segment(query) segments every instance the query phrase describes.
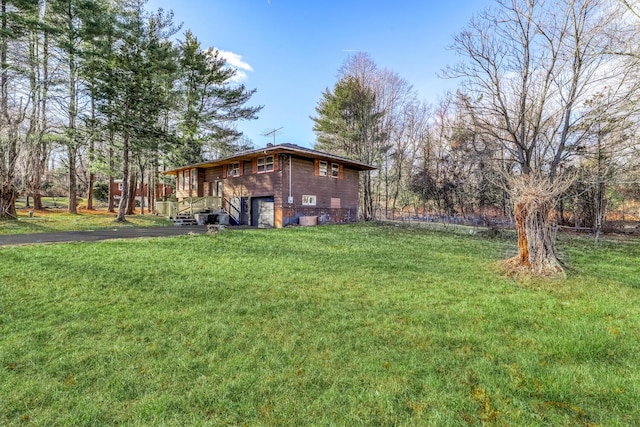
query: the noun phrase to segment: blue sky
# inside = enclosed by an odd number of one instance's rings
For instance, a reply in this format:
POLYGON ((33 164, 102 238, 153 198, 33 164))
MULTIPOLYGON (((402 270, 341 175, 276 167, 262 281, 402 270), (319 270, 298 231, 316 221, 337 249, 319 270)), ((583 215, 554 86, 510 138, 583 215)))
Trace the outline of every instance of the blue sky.
POLYGON ((459 60, 450 49, 453 34, 462 29, 475 13, 487 7, 493 0, 400 0, 394 1, 363 0, 149 0, 146 7, 150 10, 161 8, 175 11, 175 22, 184 24, 178 39, 190 28, 204 48, 214 47, 227 53, 230 62, 238 66, 246 86, 258 90, 251 100, 251 105, 265 105, 258 120, 239 123, 239 128, 258 148, 273 140, 261 135, 267 130, 283 128, 275 143, 288 142, 311 147, 316 140, 309 117, 315 115, 315 108, 323 91, 336 83, 338 70, 348 56, 355 51, 366 51, 380 68, 389 68, 413 85, 421 99, 434 103, 449 89, 455 87, 455 82, 438 78, 437 74, 445 67, 459 60))

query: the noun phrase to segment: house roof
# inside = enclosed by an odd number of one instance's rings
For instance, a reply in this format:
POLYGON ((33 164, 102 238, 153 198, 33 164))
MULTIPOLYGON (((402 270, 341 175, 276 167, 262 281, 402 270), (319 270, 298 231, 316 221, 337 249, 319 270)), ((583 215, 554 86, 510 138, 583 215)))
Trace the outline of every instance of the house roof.
POLYGON ((375 167, 362 162, 321 151, 311 149, 288 143, 273 145, 269 144, 267 147, 256 149, 234 154, 234 155, 214 160, 184 166, 163 172, 168 175, 175 175, 179 171, 194 168, 198 168, 213 167, 235 161, 247 160, 267 155, 281 154, 281 153, 294 155, 305 158, 339 162, 346 166, 359 171, 370 170, 375 170, 375 167))

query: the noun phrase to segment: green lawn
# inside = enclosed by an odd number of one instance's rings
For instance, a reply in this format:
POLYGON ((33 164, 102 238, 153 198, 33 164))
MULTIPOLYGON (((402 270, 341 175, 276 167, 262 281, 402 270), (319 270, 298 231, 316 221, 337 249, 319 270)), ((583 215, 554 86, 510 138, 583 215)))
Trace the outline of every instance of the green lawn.
POLYGON ((78 214, 72 215, 60 210, 35 211, 31 217, 28 209, 20 209, 18 213, 18 220, 0 220, 0 235, 67 231, 86 230, 105 229, 123 227, 174 226, 167 218, 154 215, 137 215, 127 216, 127 223, 115 223, 116 213, 108 213, 104 210, 94 211, 82 211, 78 214))
POLYGON ((640 426, 640 242, 602 243, 595 248, 592 240, 560 240, 558 249, 568 267, 567 280, 532 280, 516 283, 500 275, 496 262, 514 251, 512 242, 392 226, 358 225, 260 230, 229 230, 215 237, 207 236, 0 248, 0 425, 72 426, 123 425, 291 425, 361 425, 640 426))

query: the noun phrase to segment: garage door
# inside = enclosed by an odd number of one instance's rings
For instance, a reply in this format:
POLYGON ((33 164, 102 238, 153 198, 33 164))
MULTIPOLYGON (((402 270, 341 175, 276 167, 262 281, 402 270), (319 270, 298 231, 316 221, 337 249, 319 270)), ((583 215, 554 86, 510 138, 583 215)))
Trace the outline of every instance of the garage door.
POLYGON ((264 228, 270 227, 274 227, 274 197, 260 197, 251 199, 251 225, 264 228))

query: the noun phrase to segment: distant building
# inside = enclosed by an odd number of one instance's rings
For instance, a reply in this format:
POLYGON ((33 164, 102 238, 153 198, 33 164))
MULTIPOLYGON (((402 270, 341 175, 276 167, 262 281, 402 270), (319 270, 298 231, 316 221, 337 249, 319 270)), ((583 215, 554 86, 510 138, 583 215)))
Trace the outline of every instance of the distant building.
MULTIPOLYGON (((145 182, 143 190, 138 183, 136 190, 136 200, 142 204, 144 201, 144 207, 148 206, 149 197, 154 197, 154 195, 149 193, 149 186, 145 182)), ((161 200, 173 194, 173 187, 159 182, 156 186, 156 192, 155 197, 161 200)), ((112 182, 111 193, 117 203, 120 200, 124 184, 122 179, 117 179, 112 182)))

